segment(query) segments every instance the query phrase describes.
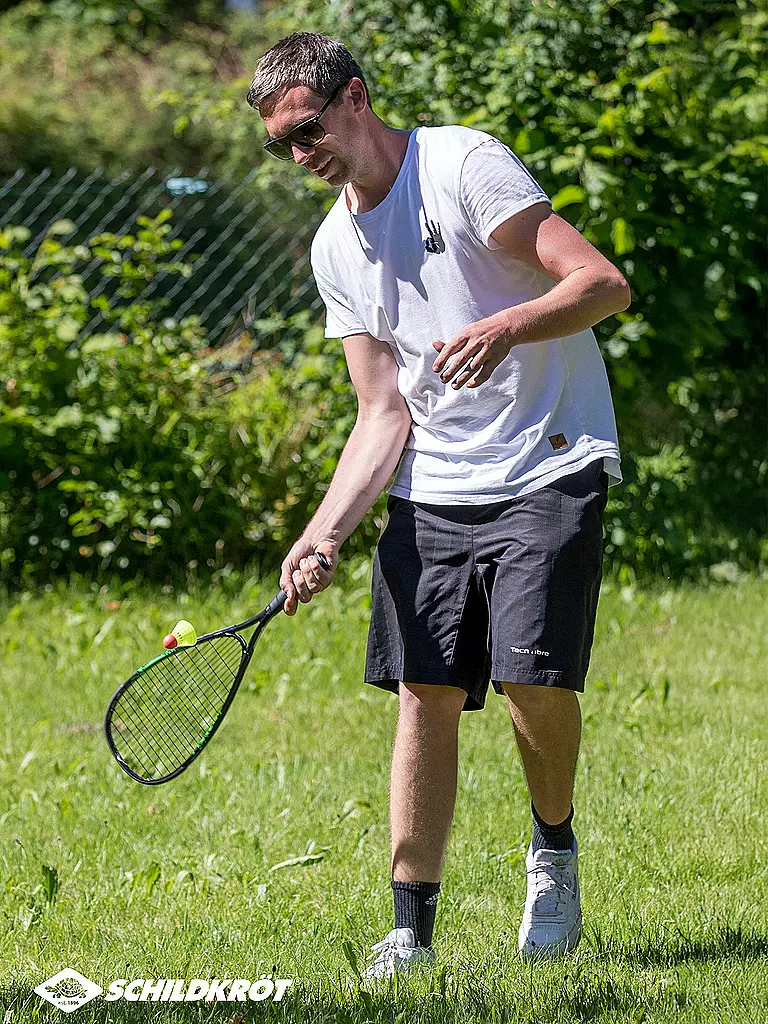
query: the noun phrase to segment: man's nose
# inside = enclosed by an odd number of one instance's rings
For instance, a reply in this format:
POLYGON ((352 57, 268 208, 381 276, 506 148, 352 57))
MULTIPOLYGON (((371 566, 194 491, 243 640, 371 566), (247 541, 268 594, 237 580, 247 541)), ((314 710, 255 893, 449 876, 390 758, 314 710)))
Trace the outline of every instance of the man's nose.
POLYGON ((292 151, 295 162, 300 166, 302 166, 314 155, 316 147, 309 145, 299 145, 298 143, 292 142, 292 151))

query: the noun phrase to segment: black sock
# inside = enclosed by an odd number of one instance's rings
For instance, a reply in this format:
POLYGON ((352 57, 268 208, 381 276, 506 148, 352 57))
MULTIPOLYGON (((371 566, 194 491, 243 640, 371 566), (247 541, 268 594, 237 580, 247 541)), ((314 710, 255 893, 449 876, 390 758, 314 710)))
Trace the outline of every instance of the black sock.
POLYGON ((531 807, 534 820, 534 825, 532 843, 532 853, 543 848, 553 850, 573 850, 574 835, 571 825, 574 809, 572 804, 568 817, 562 823, 555 825, 548 824, 540 818, 532 802, 531 807))
POLYGON ((392 880, 391 884, 393 892, 394 904, 395 928, 407 927, 413 930, 417 945, 424 946, 431 945, 440 886, 440 882, 422 882, 418 881, 404 882, 392 880))

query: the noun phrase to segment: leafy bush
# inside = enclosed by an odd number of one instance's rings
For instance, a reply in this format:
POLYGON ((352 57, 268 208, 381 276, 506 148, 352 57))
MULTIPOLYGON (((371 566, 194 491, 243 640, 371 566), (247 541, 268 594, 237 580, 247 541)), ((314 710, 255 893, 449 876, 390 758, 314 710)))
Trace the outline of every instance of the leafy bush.
POLYGON ((62 26, 75 26, 86 31, 101 27, 110 28, 114 38, 145 52, 151 43, 172 38, 187 23, 216 26, 226 14, 225 0, 37 0, 32 3, 8 4, 0 6, 17 6, 22 9, 20 13, 28 25, 35 26, 43 20, 62 26))
MULTIPOLYGON (((89 17, 76 15, 82 0, 52 6, 30 0, 0 16, 0 89, 4 98, 0 110, 0 173, 12 174, 20 167, 33 171, 49 167, 60 173, 73 166, 85 171, 102 167, 117 175, 127 168, 143 170, 150 165, 194 174, 202 167, 221 168, 231 145, 223 134, 212 132, 204 117, 187 124, 182 132, 175 123, 179 115, 163 95, 173 97, 178 90, 195 90, 245 73, 239 53, 226 32, 227 19, 209 19, 210 24, 187 23, 174 15, 169 31, 144 32, 141 23, 111 18, 109 5, 96 3, 89 17)), ((124 14, 140 13, 140 4, 116 2, 124 14)), ((161 4, 167 14, 174 4, 161 4)))
MULTIPOLYGON (((624 271, 633 289, 631 309, 596 328, 611 380, 622 446, 625 483, 611 493, 607 514, 607 569, 627 579, 708 574, 726 578, 765 559, 765 322, 766 94, 760 56, 768 14, 749 0, 635 0, 534 0, 404 3, 399 0, 299 0, 269 6, 265 17, 234 17, 226 33, 188 26, 138 61, 134 45, 115 38, 111 28, 29 17, 43 5, 31 1, 2 16, 0 166, 141 166, 149 160, 240 172, 261 160, 259 118, 243 102, 254 60, 270 41, 298 28, 326 31, 348 41, 368 74, 375 110, 394 126, 459 122, 491 132, 513 146, 553 198, 554 206, 624 271)), ((326 344, 309 316, 293 321, 307 343, 262 355, 257 380, 226 395, 217 394, 200 330, 168 322, 154 306, 143 324, 122 326, 128 342, 85 353, 76 338, 89 302, 77 285, 77 252, 58 256, 61 284, 35 296, 33 310, 11 282, 28 271, 20 254, 5 250, 5 342, 11 349, 0 426, 16 431, 2 451, 18 461, 24 451, 35 457, 36 480, 14 463, 13 496, 3 500, 7 572, 21 576, 69 567, 166 573, 195 562, 218 573, 258 551, 270 558, 300 529, 323 492, 312 482, 316 463, 327 481, 354 409, 338 344, 326 344), (47 356, 30 377, 47 397, 17 391, 36 343, 47 356), (21 416, 15 422, 12 411, 39 407, 40 427, 21 416), (77 513, 79 535, 63 536, 60 525, 77 513), (66 558, 51 546, 55 538, 71 540, 66 558), (44 544, 41 523, 59 525, 44 544), (69 467, 68 443, 78 459, 69 467), (33 554, 27 536, 39 536, 33 554)), ((334 196, 326 187, 275 161, 259 167, 264 183, 283 174, 306 183, 307 203, 330 204, 334 196)), ((352 545, 371 541, 367 522, 352 545)))
MULTIPOLYGON (((135 236, 102 235, 81 246, 66 247, 56 238, 71 228, 65 221, 55 225, 34 256, 24 258, 21 248, 29 233, 14 227, 0 232, 0 434, 0 581, 40 581, 57 572, 104 573, 166 581, 227 572, 254 557, 274 568, 321 499, 354 419, 354 399, 345 374, 343 356, 323 339, 321 330, 303 313, 292 327, 305 333, 303 346, 288 368, 279 350, 256 354, 257 376, 223 395, 209 364, 221 360, 221 353, 211 351, 195 321, 162 318, 162 299, 142 300, 141 291, 157 272, 184 273, 187 268, 171 259, 181 241, 167 242, 168 215, 141 219, 135 236), (90 301, 77 271, 79 263, 101 258, 100 273, 116 277, 120 285, 111 309, 100 299, 90 301), (94 304, 101 305, 111 330, 82 340, 79 333, 94 304)), ((368 520, 349 548, 361 550, 370 544, 375 524, 368 520)))

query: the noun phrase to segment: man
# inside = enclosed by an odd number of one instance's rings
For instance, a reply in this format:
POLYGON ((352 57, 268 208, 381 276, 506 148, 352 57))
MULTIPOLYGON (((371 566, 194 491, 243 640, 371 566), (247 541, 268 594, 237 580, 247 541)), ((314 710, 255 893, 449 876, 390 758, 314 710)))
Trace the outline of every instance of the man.
POLYGON ((602 565, 602 519, 608 484, 621 481, 618 446, 609 386, 591 325, 629 306, 630 292, 624 277, 571 226, 552 212, 548 198, 509 148, 485 133, 458 126, 394 130, 374 114, 362 71, 343 44, 318 34, 298 33, 280 41, 260 59, 248 97, 269 131, 268 152, 301 165, 342 191, 312 241, 312 269, 327 310, 326 336, 341 339, 360 410, 324 501, 283 562, 281 580, 289 616, 330 584, 341 547, 389 481, 388 522, 376 550, 365 681, 399 693, 399 715, 391 769, 390 812, 395 928, 372 949, 378 954, 366 975, 379 978, 435 959, 431 937, 456 792, 458 720, 462 711, 483 708, 489 680, 508 703, 531 797, 533 835, 526 859, 528 891, 518 942, 523 957, 560 955, 576 946, 582 933, 572 798, 581 722, 577 692, 584 692, 602 565), (332 563, 329 571, 318 564, 317 550, 332 563))

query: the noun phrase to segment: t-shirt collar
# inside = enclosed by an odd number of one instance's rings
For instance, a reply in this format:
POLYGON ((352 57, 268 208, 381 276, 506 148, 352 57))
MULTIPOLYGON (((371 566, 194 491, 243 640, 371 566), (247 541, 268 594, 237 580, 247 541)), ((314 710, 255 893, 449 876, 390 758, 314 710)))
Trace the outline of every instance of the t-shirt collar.
POLYGON ((405 154, 396 178, 390 190, 383 200, 372 209, 363 213, 353 214, 349 209, 345 187, 341 197, 348 212, 356 222, 360 223, 372 220, 390 205, 393 198, 405 179, 415 151, 416 136, 419 129, 415 128, 411 132, 405 154))

